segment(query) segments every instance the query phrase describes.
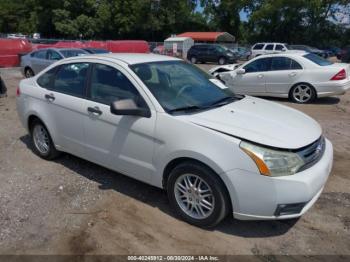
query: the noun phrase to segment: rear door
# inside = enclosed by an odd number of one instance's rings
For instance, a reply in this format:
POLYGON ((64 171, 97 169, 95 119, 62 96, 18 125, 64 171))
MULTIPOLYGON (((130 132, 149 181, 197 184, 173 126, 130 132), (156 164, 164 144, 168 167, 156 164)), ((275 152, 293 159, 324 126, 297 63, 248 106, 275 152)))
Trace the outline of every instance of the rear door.
POLYGON ((32 62, 31 61, 32 67, 32 68, 35 74, 39 73, 41 71, 47 67, 50 63, 47 62, 49 62, 47 59, 47 50, 40 50, 32 54, 31 58, 32 62))
POLYGON ((90 78, 89 94, 89 98, 84 110, 89 113, 84 119, 84 128, 86 137, 87 153, 88 159, 92 161, 108 167, 112 169, 134 177, 145 182, 149 181, 154 170, 153 164, 154 132, 156 117, 156 112, 151 109, 151 117, 149 118, 134 116, 112 114, 110 110, 110 104, 118 100, 127 99, 133 99, 137 102, 138 106, 147 106, 146 102, 137 89, 137 83, 123 68, 111 63, 105 62, 102 64, 97 63, 93 66, 90 78))
POLYGON ((50 86, 45 95, 48 105, 48 109, 56 125, 57 142, 65 151, 85 158, 85 139, 83 125, 83 120, 86 113, 86 85, 87 73, 89 69, 89 63, 83 62, 80 63, 76 62, 74 63, 62 64, 57 70, 50 86))
MULTIPOLYGON (((265 74, 269 71, 270 67, 271 59, 269 58, 259 58, 241 67, 246 70, 244 74, 238 74, 231 78, 231 82, 230 80, 227 84, 233 87, 233 91, 239 94, 262 95, 266 94, 266 83, 265 74)), ((234 72, 230 74, 236 74, 234 72)))
POLYGON ((265 73, 266 85, 266 89, 267 93, 276 94, 288 94, 290 89, 294 83, 297 83, 303 72, 303 68, 298 62, 291 58, 281 56, 271 58, 271 70, 265 73))

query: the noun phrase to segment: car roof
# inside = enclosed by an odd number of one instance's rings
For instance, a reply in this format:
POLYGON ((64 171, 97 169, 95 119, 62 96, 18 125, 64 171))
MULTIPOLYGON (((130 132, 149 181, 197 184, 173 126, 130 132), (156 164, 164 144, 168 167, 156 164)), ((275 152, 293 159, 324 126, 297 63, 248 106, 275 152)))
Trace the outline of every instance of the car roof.
POLYGON ((80 48, 59 48, 53 47, 49 47, 47 48, 42 48, 34 50, 33 52, 40 51, 45 51, 49 50, 60 51, 65 50, 63 51, 68 50, 84 50, 80 48))
POLYGON ((76 57, 68 58, 69 60, 91 58, 98 58, 106 60, 111 60, 109 61, 117 60, 121 61, 130 65, 144 63, 158 62, 167 61, 181 61, 183 60, 173 57, 147 53, 107 53, 105 54, 97 54, 80 56, 76 57))
POLYGON ((296 56, 300 57, 306 54, 308 54, 308 52, 301 50, 288 50, 284 52, 278 52, 270 54, 266 54, 258 56, 259 58, 262 57, 280 57, 282 56, 287 57, 291 57, 296 56))
POLYGON ((275 42, 259 42, 257 43, 255 44, 285 44, 287 43, 275 42))

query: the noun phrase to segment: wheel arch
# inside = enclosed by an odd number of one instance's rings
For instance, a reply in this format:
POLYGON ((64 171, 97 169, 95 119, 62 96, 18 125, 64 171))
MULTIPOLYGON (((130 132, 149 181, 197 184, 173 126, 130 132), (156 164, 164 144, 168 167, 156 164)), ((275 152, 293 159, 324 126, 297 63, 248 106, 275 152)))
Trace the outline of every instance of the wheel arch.
POLYGON ((172 159, 165 167, 163 171, 162 184, 163 189, 166 190, 167 186, 168 179, 171 172, 175 167, 183 163, 189 162, 191 163, 195 163, 203 166, 207 168, 214 173, 221 182, 224 188, 225 188, 225 192, 226 196, 228 199, 230 211, 231 212, 233 208, 232 205, 232 197, 228 189, 228 185, 226 184, 224 179, 216 172, 214 168, 213 168, 207 164, 197 159, 190 157, 177 157, 179 158, 172 159))
POLYGON ((26 70, 30 69, 33 73, 34 74, 35 74, 34 71, 31 66, 27 65, 24 67, 24 72, 26 72, 26 70))
POLYGON ((26 123, 27 121, 27 128, 30 133, 31 131, 33 122, 36 120, 38 120, 47 128, 44 122, 41 118, 34 114, 30 114, 28 117, 26 123))

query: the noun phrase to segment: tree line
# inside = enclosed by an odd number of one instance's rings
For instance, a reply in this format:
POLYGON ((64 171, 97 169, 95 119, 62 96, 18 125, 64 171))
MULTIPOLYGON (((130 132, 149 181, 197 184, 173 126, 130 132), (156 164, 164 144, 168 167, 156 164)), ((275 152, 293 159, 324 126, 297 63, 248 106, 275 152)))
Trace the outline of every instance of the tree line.
POLYGON ((350 26, 339 22, 342 16, 350 18, 350 0, 17 0, 16 0, 0 0, 0 33, 18 33, 31 34, 35 32, 41 33, 42 37, 51 38, 116 39, 142 39, 150 41, 162 41, 170 35, 189 31, 223 31, 228 32, 235 36, 240 43, 252 43, 260 41, 276 41, 297 44, 307 44, 320 47, 329 46, 344 46, 350 44, 350 26), (243 14, 244 18, 239 17, 243 14))

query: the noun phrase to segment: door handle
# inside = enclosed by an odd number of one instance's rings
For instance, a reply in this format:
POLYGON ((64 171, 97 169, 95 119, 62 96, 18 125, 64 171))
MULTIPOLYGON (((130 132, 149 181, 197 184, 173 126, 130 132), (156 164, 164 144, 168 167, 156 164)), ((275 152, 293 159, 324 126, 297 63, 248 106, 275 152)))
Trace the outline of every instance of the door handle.
POLYGON ((295 72, 293 72, 288 75, 292 77, 293 77, 297 75, 297 73, 295 72))
POLYGON ((263 74, 259 74, 258 77, 259 78, 263 78, 265 76, 263 74))
POLYGON ((55 99, 54 95, 52 93, 50 94, 45 94, 45 99, 49 101, 54 101, 55 99))
POLYGON ((87 110, 88 112, 96 115, 102 115, 102 111, 96 106, 97 107, 88 107, 87 110))

